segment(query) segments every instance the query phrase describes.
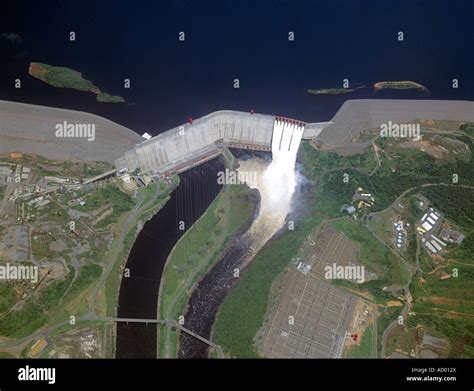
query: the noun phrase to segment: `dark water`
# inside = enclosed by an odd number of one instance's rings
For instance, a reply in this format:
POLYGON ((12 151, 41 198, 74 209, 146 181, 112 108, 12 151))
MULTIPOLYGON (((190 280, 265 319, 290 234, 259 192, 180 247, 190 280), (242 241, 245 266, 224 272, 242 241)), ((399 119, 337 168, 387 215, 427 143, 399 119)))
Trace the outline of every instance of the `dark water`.
MULTIPOLYGON (((157 304, 161 275, 167 258, 172 248, 185 231, 179 231, 178 226, 179 221, 185 221, 185 227, 189 228, 200 217, 217 195, 222 186, 217 183, 217 172, 224 168, 221 158, 217 158, 182 174, 180 184, 164 207, 144 226, 135 243, 129 256, 126 267, 130 269, 131 277, 122 279, 119 298, 118 317, 150 319, 157 319, 157 304)), ((157 344, 157 325, 118 323, 117 328, 117 335, 116 356, 120 358, 156 358, 157 344)))
POLYGON ((263 113, 284 115, 309 122, 329 120, 346 99, 379 97, 425 99, 425 95, 405 91, 374 94, 373 89, 361 90, 353 94, 328 97, 308 95, 305 91, 309 88, 340 86, 346 77, 352 84, 369 85, 381 80, 412 80, 422 83, 431 91, 430 99, 447 99, 472 100, 474 91, 472 17, 474 13, 474 2, 470 0, 449 1, 437 0, 364 1, 242 0, 201 1, 185 0, 134 3, 127 1, 73 1, 51 0, 46 4, 38 1, 6 0, 0 13, 0 34, 14 32, 22 37, 16 41, 0 36, 0 99, 18 101, 87 111, 104 116, 141 133, 157 134, 182 123, 190 116, 195 118, 219 109, 254 110, 263 113), (94 94, 50 87, 26 74, 30 60, 75 68, 105 91, 124 96, 126 104, 108 104, 96 102, 94 94), (13 81, 17 76, 23 80, 22 90, 13 89, 13 81), (77 42, 68 42, 68 34, 71 30, 77 33, 77 42), (452 78, 459 78, 459 90, 451 89, 452 78), (404 31, 405 42, 397 42, 397 31, 404 31), (180 43, 177 38, 179 30, 185 32, 186 40, 180 43), (131 78, 131 90, 123 87, 124 78, 131 78), (288 31, 295 32, 295 42, 288 42, 288 31), (240 79, 240 89, 233 89, 234 78, 240 79))
MULTIPOLYGON (((189 116, 196 118, 216 110, 230 109, 288 116, 308 122, 330 120, 345 100, 360 98, 437 99, 474 100, 472 20, 474 2, 470 0, 449 1, 437 0, 350 0, 327 1, 281 0, 204 1, 184 0, 152 2, 134 2, 114 0, 74 1, 52 0, 47 2, 16 0, 6 0, 0 9, 0 99, 85 111, 106 117, 139 133, 147 132, 154 135, 185 122, 189 116), (79 70, 103 91, 123 96, 127 104, 98 103, 94 94, 51 87, 29 76, 27 72, 31 60, 79 70), (339 96, 314 96, 306 93, 306 88, 339 87, 346 77, 352 84, 369 85, 382 80, 414 80, 430 89, 430 95, 407 91, 374 93, 370 88, 339 96), (401 43, 396 40, 397 31, 404 31, 405 41, 401 43), (68 41, 69 31, 76 31, 77 42, 68 41), (459 79, 459 89, 450 88, 453 77, 459 79), (177 41, 178 31, 185 31, 186 41, 177 41), (15 78, 22 79, 22 89, 14 89, 15 78), (131 79, 131 90, 123 87, 124 78, 131 79), (288 31, 295 32, 295 42, 288 42, 288 31), (232 87, 236 77, 240 82, 239 90, 232 87)), ((176 230, 177 219, 183 217, 190 225, 205 209, 217 192, 213 164, 209 163, 200 175, 201 167, 183 175, 183 182, 163 210, 147 224, 137 240, 129 260, 133 277, 123 282, 120 297, 119 316, 155 317, 158 286, 166 256, 181 233, 176 230), (214 183, 206 183, 210 174, 214 183)), ((117 356, 154 357, 156 349, 156 327, 119 325, 117 356)))
MULTIPOLYGON (((185 327, 206 339, 210 339, 211 331, 218 310, 226 296, 229 289, 237 283, 238 279, 234 274, 234 269, 237 268, 241 269, 241 266, 249 254, 249 249, 252 243, 252 239, 248 234, 242 233, 235 238, 229 245, 220 259, 214 266, 199 282, 197 286, 192 293, 189 302, 189 306, 185 315, 185 327)), ((180 333, 178 358, 208 358, 209 346, 201 341, 185 333, 180 333)), ((253 219, 258 214, 259 197, 255 196, 253 201, 255 205, 253 219)), ((253 220, 252 218, 242 230, 244 232, 249 228, 253 220)))

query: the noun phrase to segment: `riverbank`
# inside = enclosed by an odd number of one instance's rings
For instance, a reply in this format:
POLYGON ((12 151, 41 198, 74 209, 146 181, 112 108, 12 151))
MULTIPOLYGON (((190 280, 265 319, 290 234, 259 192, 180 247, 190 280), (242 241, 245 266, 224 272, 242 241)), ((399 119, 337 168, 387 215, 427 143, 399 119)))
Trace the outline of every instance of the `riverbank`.
MULTIPOLYGON (((159 309, 160 319, 165 319, 178 321, 180 316, 184 316, 191 295, 201 279, 218 261, 224 250, 231 241, 248 227, 256 208, 255 194, 246 186, 242 185, 226 185, 204 214, 180 240, 173 249, 167 261, 163 275, 160 290, 159 309)), ((158 357, 177 357, 177 347, 179 343, 179 333, 170 325, 161 325, 158 357)), ((183 325, 187 325, 186 319, 183 325)))
MULTIPOLYGON (((180 174, 180 184, 172 194, 170 199, 151 220, 147 222, 135 241, 128 257, 126 267, 129 271, 129 276, 122 279, 120 290, 117 316, 126 318, 147 319, 158 319, 158 299, 163 270, 168 257, 177 242, 193 225, 209 207, 221 190, 222 186, 216 182, 217 173, 223 170, 224 165, 221 158, 217 158, 180 174)), ((157 350, 157 324, 119 323, 117 327, 117 358, 156 358, 157 350)))

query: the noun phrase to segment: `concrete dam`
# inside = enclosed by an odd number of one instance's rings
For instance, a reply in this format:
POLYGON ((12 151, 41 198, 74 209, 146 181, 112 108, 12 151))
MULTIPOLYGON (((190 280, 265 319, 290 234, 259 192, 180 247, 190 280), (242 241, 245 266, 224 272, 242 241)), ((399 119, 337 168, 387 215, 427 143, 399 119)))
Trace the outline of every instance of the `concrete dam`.
POLYGON ((218 111, 167 131, 146 141, 132 130, 91 113, 12 102, 0 101, 0 153, 16 152, 40 155, 48 159, 74 161, 104 161, 114 164, 118 169, 139 170, 152 175, 162 175, 168 173, 178 173, 218 156, 225 146, 256 150, 271 151, 272 141, 280 131, 275 127, 278 122, 289 126, 282 136, 294 131, 290 125, 299 126, 303 132, 302 138, 314 140, 325 149, 344 154, 360 153, 370 142, 359 138, 362 132, 377 128, 388 121, 407 122, 419 119, 450 120, 474 122, 474 101, 417 100, 363 99, 345 101, 330 122, 311 123, 270 115, 232 111, 218 111), (95 126, 95 139, 92 143, 85 138, 56 137, 55 126, 66 121, 71 124, 91 124, 95 126))
POLYGON ((297 120, 275 116, 234 111, 217 111, 188 123, 169 130, 139 144, 115 162, 117 169, 132 171, 136 169, 152 175, 159 175, 179 173, 210 160, 222 153, 222 147, 231 147, 264 151, 272 151, 272 141, 276 136, 279 144, 288 148, 298 148, 301 138, 314 138, 325 127, 331 124, 331 122, 307 124, 297 120))
POLYGON ((365 130, 377 129, 381 124, 389 121, 408 122, 420 119, 436 119, 443 120, 474 121, 474 102, 467 101, 363 99, 346 101, 330 122, 308 123, 292 119, 270 115, 249 113, 234 111, 218 111, 167 131, 139 144, 114 161, 118 170, 126 169, 130 171, 137 169, 152 175, 159 175, 180 173, 215 157, 222 153, 222 147, 232 147, 256 150, 272 151, 272 140, 276 137, 280 143, 288 143, 295 132, 302 132, 302 138, 315 140, 327 149, 346 154, 360 153, 371 142, 358 140, 360 135, 365 130))

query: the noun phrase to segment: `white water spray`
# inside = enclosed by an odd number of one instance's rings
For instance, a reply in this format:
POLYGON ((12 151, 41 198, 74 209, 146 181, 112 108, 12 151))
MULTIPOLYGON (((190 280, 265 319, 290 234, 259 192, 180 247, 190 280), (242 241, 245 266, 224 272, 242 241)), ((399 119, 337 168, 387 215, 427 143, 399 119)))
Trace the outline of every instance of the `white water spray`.
POLYGON ((297 184, 296 180, 295 165, 297 152, 304 132, 304 125, 277 119, 274 124, 272 143, 272 160, 270 164, 258 159, 253 159, 240 162, 239 170, 248 171, 256 171, 258 176, 257 186, 248 183, 250 187, 258 189, 261 197, 260 210, 249 231, 254 240, 254 249, 258 251, 283 225, 288 214, 291 210, 291 200, 297 184))
POLYGON ((291 123, 277 119, 275 122, 272 143, 272 161, 264 175, 264 179, 272 190, 269 198, 270 206, 273 210, 280 209, 287 210, 289 213, 291 200, 296 186, 296 180, 295 165, 297 152, 304 132, 304 127, 294 123, 291 123))

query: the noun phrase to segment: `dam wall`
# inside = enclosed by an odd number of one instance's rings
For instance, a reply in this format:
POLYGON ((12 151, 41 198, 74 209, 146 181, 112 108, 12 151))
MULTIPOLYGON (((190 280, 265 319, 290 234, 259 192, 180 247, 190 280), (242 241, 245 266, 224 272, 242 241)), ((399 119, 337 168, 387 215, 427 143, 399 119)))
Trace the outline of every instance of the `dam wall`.
POLYGON ((220 146, 243 148, 270 151, 273 131, 274 117, 269 115, 244 113, 235 111, 218 111, 172 129, 139 144, 133 149, 125 153, 123 157, 116 160, 116 166, 118 170, 126 168, 129 172, 138 168, 144 172, 161 175, 167 172, 180 172, 211 159, 221 153, 220 146))
POLYGON ((330 122, 309 123, 277 116, 230 111, 217 111, 189 123, 174 128, 135 146, 115 162, 117 170, 126 169, 130 171, 137 169, 153 175, 160 175, 182 172, 217 156, 222 152, 222 146, 271 151, 273 137, 289 133, 281 133, 283 124, 291 124, 284 129, 302 129, 302 139, 313 139, 326 148, 344 154, 361 153, 372 140, 360 140, 359 136, 363 131, 372 130, 389 121, 401 123, 422 119, 474 121, 474 102, 463 101, 366 99, 346 101, 330 122))

